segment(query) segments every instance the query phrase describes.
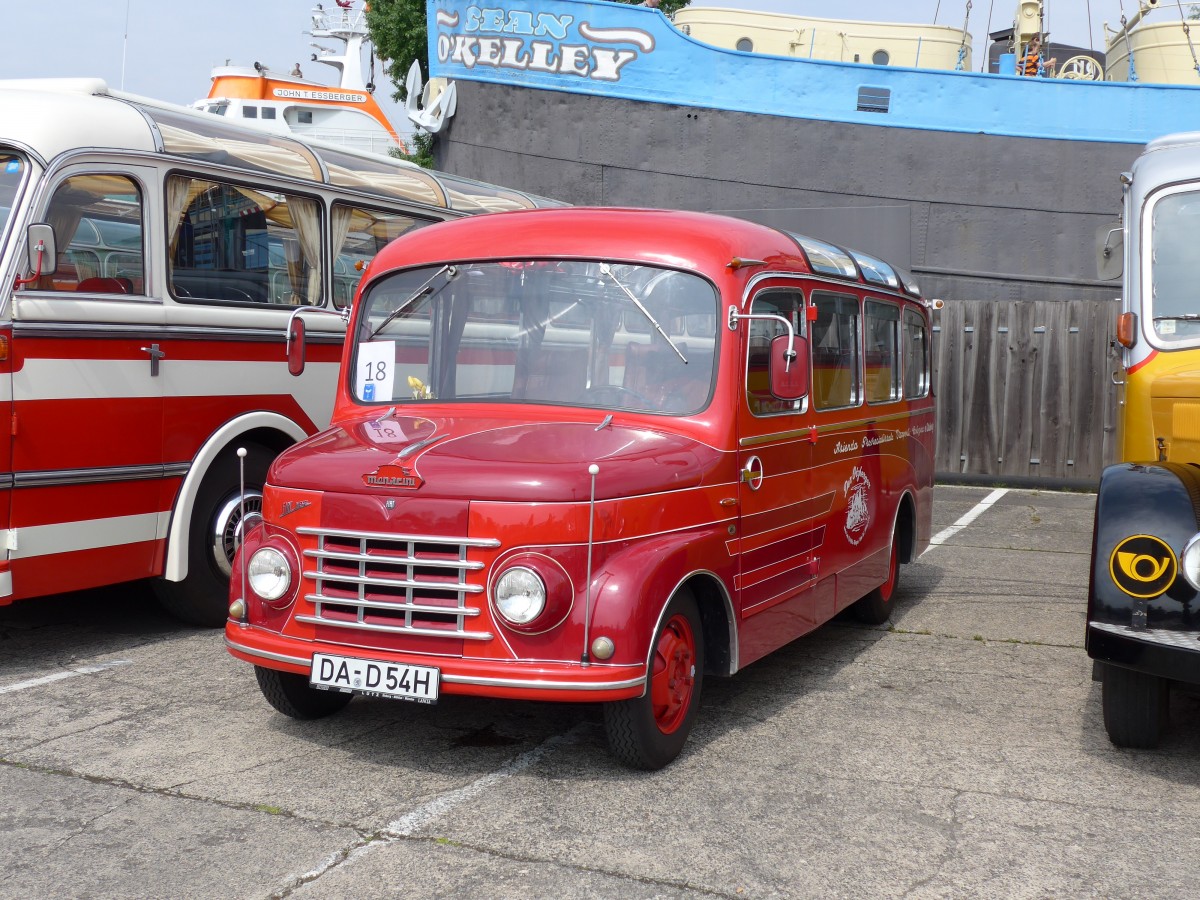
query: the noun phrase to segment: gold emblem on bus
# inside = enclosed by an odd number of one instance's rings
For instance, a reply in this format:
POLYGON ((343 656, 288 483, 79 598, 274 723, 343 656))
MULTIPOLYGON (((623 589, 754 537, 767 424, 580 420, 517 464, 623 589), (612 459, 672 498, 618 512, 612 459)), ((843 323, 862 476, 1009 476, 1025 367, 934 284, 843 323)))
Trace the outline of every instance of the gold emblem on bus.
POLYGON ((1146 599, 1157 597, 1166 591, 1176 579, 1178 562, 1172 548, 1159 538, 1147 535, 1136 535, 1124 539, 1115 548, 1110 558, 1110 574, 1115 584, 1125 593, 1135 598, 1146 599))

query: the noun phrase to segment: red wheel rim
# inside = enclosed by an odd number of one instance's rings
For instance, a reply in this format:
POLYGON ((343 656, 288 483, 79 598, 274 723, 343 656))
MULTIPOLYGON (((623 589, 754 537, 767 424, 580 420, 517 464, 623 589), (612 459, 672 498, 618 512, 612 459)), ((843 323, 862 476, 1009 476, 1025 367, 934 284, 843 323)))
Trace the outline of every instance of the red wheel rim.
POLYGON ((669 734, 677 730, 685 720, 694 693, 696 652, 695 639, 692 628, 686 617, 676 614, 665 625, 658 638, 652 666, 650 697, 655 722, 662 733, 669 734))

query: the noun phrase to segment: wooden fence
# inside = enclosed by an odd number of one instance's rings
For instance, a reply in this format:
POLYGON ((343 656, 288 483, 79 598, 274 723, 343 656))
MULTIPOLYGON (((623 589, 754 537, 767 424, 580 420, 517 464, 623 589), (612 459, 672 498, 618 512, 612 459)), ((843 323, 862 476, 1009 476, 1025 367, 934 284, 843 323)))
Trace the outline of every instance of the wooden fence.
POLYGON ((1120 303, 1116 300, 1016 302, 950 301, 934 315, 933 360, 938 429, 936 468, 939 475, 1022 480, 1030 478, 1079 485, 1096 482, 1103 466, 1115 460, 1117 388, 1112 381, 1119 364, 1110 347, 1120 303))

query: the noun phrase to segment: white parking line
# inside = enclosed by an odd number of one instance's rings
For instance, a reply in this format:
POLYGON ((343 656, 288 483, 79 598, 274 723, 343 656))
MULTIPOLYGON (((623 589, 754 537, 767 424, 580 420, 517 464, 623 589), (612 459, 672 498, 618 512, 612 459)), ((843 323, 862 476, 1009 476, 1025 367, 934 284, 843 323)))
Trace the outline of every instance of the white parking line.
POLYGON ((1005 488, 999 488, 994 490, 952 525, 940 532, 931 539, 929 549, 943 543, 964 529, 1009 491, 1005 488))
POLYGON ((386 826, 377 838, 357 846, 345 854, 335 854, 293 882, 293 885, 310 883, 335 867, 356 862, 369 853, 413 834, 421 828, 465 802, 477 797, 487 789, 527 769, 565 744, 575 740, 585 727, 582 723, 562 734, 553 736, 493 772, 483 776, 460 788, 448 791, 428 801, 386 826))
POLYGON ((120 666, 131 664, 133 660, 115 660, 110 662, 65 670, 54 674, 19 682, 4 686, 0 686, 0 695, 11 693, 48 684, 69 678, 96 673, 120 666))

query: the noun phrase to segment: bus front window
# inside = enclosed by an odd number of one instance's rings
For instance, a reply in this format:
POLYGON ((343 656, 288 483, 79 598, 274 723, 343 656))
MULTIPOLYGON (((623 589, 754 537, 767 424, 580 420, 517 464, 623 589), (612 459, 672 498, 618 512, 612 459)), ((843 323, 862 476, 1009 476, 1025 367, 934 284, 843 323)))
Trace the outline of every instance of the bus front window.
POLYGON ((21 156, 11 152, 0 150, 0 247, 8 240, 8 232, 17 194, 27 171, 27 164, 21 156))
POLYGON ((1155 335, 1164 342, 1194 342, 1200 339, 1200 296, 1195 288, 1200 264, 1196 248, 1200 246, 1200 191, 1182 190, 1162 196, 1154 203, 1151 221, 1151 244, 1149 266, 1151 309, 1155 335))
POLYGON ((703 410, 711 392, 717 337, 717 294, 711 283, 691 273, 661 268, 594 261, 516 260, 496 263, 466 263, 399 272, 373 286, 362 302, 352 390, 359 401, 391 404, 420 400, 555 404, 681 415, 703 410))

